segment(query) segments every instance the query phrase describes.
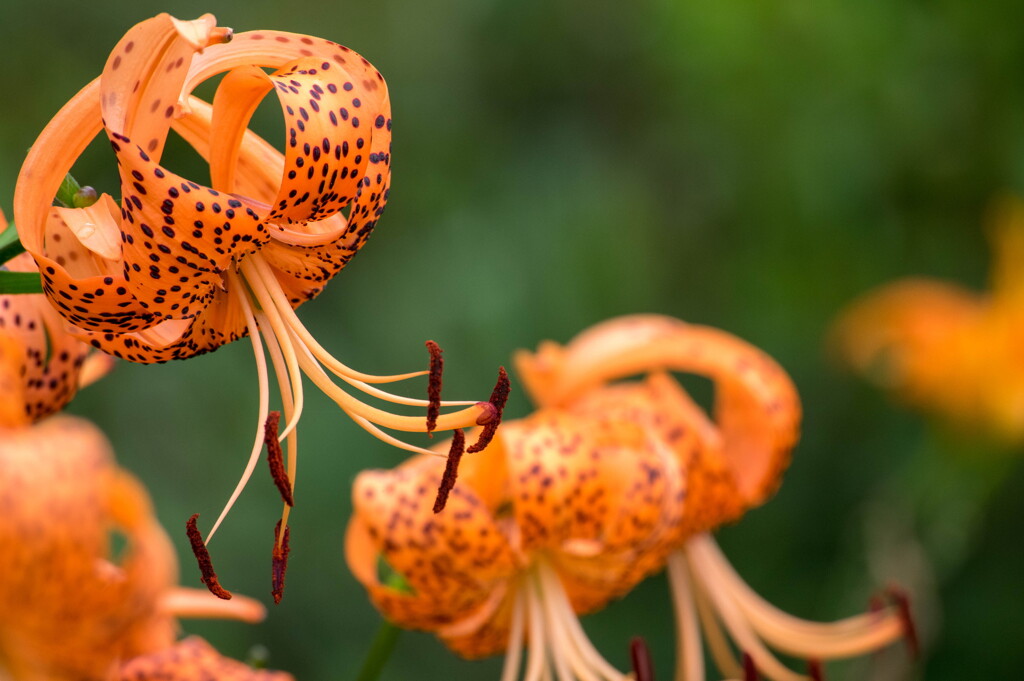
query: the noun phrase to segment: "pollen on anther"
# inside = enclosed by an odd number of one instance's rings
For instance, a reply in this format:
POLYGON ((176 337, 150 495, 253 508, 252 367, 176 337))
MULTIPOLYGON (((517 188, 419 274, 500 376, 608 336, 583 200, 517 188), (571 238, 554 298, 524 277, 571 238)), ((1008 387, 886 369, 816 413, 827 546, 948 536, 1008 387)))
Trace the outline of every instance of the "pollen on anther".
POLYGON ((282 538, 281 529, 282 522, 278 520, 275 526, 275 540, 272 558, 272 594, 275 604, 279 604, 283 596, 289 551, 290 529, 286 524, 282 538))
POLYGON ((905 640, 908 652, 912 658, 917 659, 920 653, 920 644, 915 621, 911 612, 909 595, 903 588, 893 585, 886 588, 886 595, 893 601, 897 608, 903 625, 905 640))
POLYGON ((435 428, 440 411, 443 368, 443 351, 436 342, 429 340, 425 344, 430 355, 430 360, 428 386, 428 396, 429 402, 427 410, 426 433, 431 436, 435 428))
POLYGON ((633 671, 633 676, 636 681, 654 681, 653 664, 649 649, 644 639, 639 636, 634 636, 630 642, 630 654, 633 671))
POLYGON ((265 423, 264 432, 264 441, 266 445, 268 454, 268 462, 272 478, 284 502, 290 507, 294 505, 292 486, 284 465, 283 454, 278 435, 278 430, 280 418, 280 412, 274 411, 269 413, 265 423))
POLYGON ((212 564, 208 550, 197 527, 198 513, 192 515, 186 524, 187 535, 198 564, 201 574, 201 580, 207 587, 211 593, 221 599, 228 600, 232 599, 232 594, 221 586, 212 564))
POLYGON ((743 663, 744 681, 759 681, 760 677, 756 666, 752 657, 747 653, 743 653, 743 663))
POLYGON ((453 433, 453 438, 446 462, 445 468, 433 507, 433 513, 440 513, 445 507, 449 496, 457 480, 459 464, 465 450, 465 443, 464 432, 460 429, 455 429, 453 433))
POLYGON ((477 441, 467 449, 467 453, 476 453, 486 448, 496 433, 501 421, 503 411, 508 399, 511 388, 507 373, 504 367, 499 367, 498 379, 490 397, 489 403, 495 412, 482 424, 484 427, 477 441))

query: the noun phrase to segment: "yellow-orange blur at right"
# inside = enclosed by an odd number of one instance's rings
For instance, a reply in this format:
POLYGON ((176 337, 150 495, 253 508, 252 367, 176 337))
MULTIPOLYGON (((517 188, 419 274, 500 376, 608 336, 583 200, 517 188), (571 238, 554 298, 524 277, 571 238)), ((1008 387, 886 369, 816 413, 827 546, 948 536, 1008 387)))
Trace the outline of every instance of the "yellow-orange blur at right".
POLYGON ((1012 444, 1024 441, 1024 201, 1007 197, 997 204, 988 230, 993 252, 989 292, 973 292, 952 283, 923 278, 909 278, 886 284, 860 298, 841 314, 832 331, 832 341, 844 363, 869 381, 890 392, 906 404, 975 433, 1012 444))

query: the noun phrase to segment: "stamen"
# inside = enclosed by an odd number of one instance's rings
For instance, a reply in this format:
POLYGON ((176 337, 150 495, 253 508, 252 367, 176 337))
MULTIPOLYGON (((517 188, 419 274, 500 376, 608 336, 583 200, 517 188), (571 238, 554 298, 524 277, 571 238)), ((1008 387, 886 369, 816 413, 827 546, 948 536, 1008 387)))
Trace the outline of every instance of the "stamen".
POLYGON ((511 391, 510 382, 505 369, 502 365, 499 369, 498 379, 488 403, 495 409, 494 414, 485 423, 477 422, 484 427, 477 441, 467 449, 467 453, 475 453, 484 450, 493 438, 500 424, 503 411, 511 391))
POLYGON ((274 411, 269 414, 265 423, 265 430, 264 439, 268 453, 268 462, 272 478, 284 501, 289 507, 294 506, 292 488, 289 477, 284 465, 283 454, 278 434, 278 428, 280 417, 280 412, 274 411))
POLYGON ((760 679, 757 668, 752 657, 744 651, 743 656, 743 661, 744 681, 758 681, 760 679))
POLYGON ((302 384, 302 377, 291 336, 278 315, 272 309, 268 311, 255 312, 255 317, 261 329, 265 329, 269 326, 277 340, 284 359, 288 378, 292 386, 291 392, 294 402, 291 416, 281 435, 286 436, 296 428, 302 413, 304 404, 304 394, 302 384))
POLYGON ((512 617, 511 615, 510 635, 506 649, 506 656, 500 681, 516 681, 522 661, 523 652, 522 651, 525 625, 524 618, 524 597, 521 591, 517 590, 514 596, 512 617))
POLYGON ((431 437, 436 425, 440 410, 443 367, 443 351, 436 342, 429 340, 425 344, 430 355, 430 360, 428 386, 428 396, 429 404, 427 408, 426 433, 431 437))
POLYGON ((676 675, 677 681, 706 681, 703 651, 701 643, 697 611, 695 604, 692 583, 688 576, 685 559, 679 551, 675 551, 668 558, 667 569, 674 606, 677 630, 676 675))
POLYGON ((272 594, 275 604, 279 604, 283 596, 289 551, 290 528, 285 526, 282 538, 280 530, 282 525, 280 520, 275 524, 275 542, 272 557, 272 594))
POLYGON ((917 659, 920 654, 920 644, 915 621, 911 613, 909 594, 901 587, 891 584, 886 590, 886 594, 897 606, 903 626, 905 639, 908 652, 913 659, 917 659))
POLYGON ((542 601, 550 604, 553 622, 558 620, 573 644, 574 658, 579 660, 577 673, 588 681, 594 676, 585 670, 591 670, 608 681, 624 681, 625 676, 604 659, 589 640, 573 610, 572 606, 559 578, 553 569, 542 561, 537 566, 537 572, 543 591, 542 601))
POLYGON ((630 643, 630 652, 633 671, 635 681, 654 681, 654 676, 653 665, 650 653, 645 641, 641 636, 634 636, 630 643))
POLYGON ((706 551, 701 550, 702 544, 687 544, 686 552, 695 581, 699 580, 702 588, 706 593, 726 628, 741 650, 748 654, 756 661, 767 677, 775 681, 804 681, 804 677, 793 672, 785 666, 766 648, 739 606, 732 598, 728 590, 728 584, 718 575, 706 551))
POLYGON ((83 362, 79 373, 78 382, 78 388, 81 389, 89 386, 103 377, 113 369, 117 360, 111 355, 98 351, 90 354, 83 362))
POLYGON ((528 617, 528 642, 529 646, 524 681, 540 681, 544 675, 544 671, 547 667, 545 644, 547 637, 545 630, 543 612, 533 588, 527 585, 524 589, 526 598, 528 617))
POLYGON ((821 661, 814 659, 808 660, 808 675, 812 681, 824 681, 824 676, 823 667, 821 661))
MULTIPOLYGON (((734 678, 742 674, 742 662, 736 658, 732 649, 729 644, 724 630, 715 613, 709 597, 702 590, 698 589, 694 593, 698 614, 705 631, 708 646, 717 667, 727 677, 734 678)), ((691 582, 696 585, 696 579, 691 582)))
POLYGON ((313 356, 339 378, 353 380, 366 383, 388 383, 400 381, 424 375, 428 373, 424 371, 412 372, 405 374, 378 376, 356 371, 340 362, 322 347, 304 326, 289 303, 288 298, 270 267, 258 253, 242 261, 241 266, 248 280, 255 278, 266 287, 271 303, 277 307, 286 324, 296 335, 300 345, 309 349, 313 356), (250 263, 259 270, 246 269, 250 263))
POLYGON ((242 475, 236 486, 209 533, 207 541, 211 540, 246 485, 256 467, 263 445, 260 430, 265 423, 269 412, 269 386, 268 369, 261 336, 251 305, 237 274, 229 273, 229 277, 246 321, 257 367, 257 375, 259 390, 259 412, 256 433, 251 451, 242 475))
POLYGON ((201 580, 207 587, 211 593, 221 599, 228 600, 232 598, 232 594, 221 586, 214 570, 208 550, 197 527, 198 513, 192 515, 186 524, 187 535, 193 552, 197 560, 201 575, 201 580))
POLYGON ((876 605, 879 612, 859 615, 828 623, 813 622, 794 617, 780 610, 757 595, 740 577, 710 536, 701 535, 690 539, 686 551, 704 555, 708 560, 708 578, 723 582, 725 591, 741 610, 759 636, 768 644, 784 652, 801 658, 832 659, 859 655, 884 646, 902 637, 904 628, 895 608, 884 608, 880 600, 876 605))
POLYGON ((451 491, 455 485, 458 473, 458 467, 464 452, 465 446, 464 432, 460 429, 455 429, 453 433, 453 437, 442 479, 439 486, 433 509, 434 514, 440 513, 444 509, 451 491))
POLYGON ((266 615, 266 609, 260 602, 245 596, 238 596, 229 601, 213 597, 207 590, 184 587, 174 587, 164 593, 159 600, 160 611, 177 619, 228 619, 253 624, 263 621, 266 615))
MULTIPOLYGON (((276 340, 271 333, 265 338, 268 351, 277 377, 281 400, 283 414, 286 420, 293 412, 294 402, 291 391, 291 383, 287 376, 284 357, 276 340)), ((286 436, 288 452, 287 478, 293 495, 297 471, 297 430, 293 430, 286 436)), ((291 506, 284 504, 282 510, 281 521, 284 525, 288 524, 291 506)), ((279 442, 283 438, 279 437, 279 442)))

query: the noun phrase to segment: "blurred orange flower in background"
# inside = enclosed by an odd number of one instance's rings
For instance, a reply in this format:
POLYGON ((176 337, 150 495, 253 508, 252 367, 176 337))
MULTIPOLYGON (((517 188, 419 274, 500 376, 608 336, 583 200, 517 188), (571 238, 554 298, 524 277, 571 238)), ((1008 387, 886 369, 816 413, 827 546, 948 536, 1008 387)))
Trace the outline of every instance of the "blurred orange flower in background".
POLYGON ((902 402, 964 428, 1012 443, 1024 441, 1024 202, 1007 197, 997 204, 988 230, 993 253, 989 292, 978 294, 951 283, 922 278, 910 278, 883 285, 851 304, 834 325, 831 338, 843 361, 864 378, 897 396, 902 402))

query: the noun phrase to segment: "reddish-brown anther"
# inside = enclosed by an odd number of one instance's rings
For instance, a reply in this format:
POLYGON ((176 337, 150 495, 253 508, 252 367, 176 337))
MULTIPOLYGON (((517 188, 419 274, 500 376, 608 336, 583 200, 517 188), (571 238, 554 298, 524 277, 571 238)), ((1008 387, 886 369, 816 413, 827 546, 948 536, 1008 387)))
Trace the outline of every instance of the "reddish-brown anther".
POLYGON ((503 411, 507 402, 511 389, 509 378, 505 369, 502 365, 499 369, 498 379, 488 403, 494 408, 495 413, 487 422, 482 424, 484 427, 477 441, 466 450, 467 453, 475 453, 484 450, 491 441, 496 433, 501 421, 503 411))
POLYGON ((808 661, 807 668, 807 673, 811 680, 812 681, 824 681, 824 673, 822 664, 820 660, 813 659, 808 661))
POLYGON ((433 507, 433 513, 440 513, 445 507, 451 491, 454 487, 458 474, 458 467, 465 450, 465 438, 462 430, 458 429, 453 432, 453 437, 446 463, 445 470, 438 488, 437 495, 433 507))
POLYGON ((430 360, 428 386, 428 397, 429 403, 427 411, 426 433, 432 437, 432 433, 436 426, 437 420, 440 413, 443 369, 443 351, 436 342, 429 340, 425 343, 430 355, 430 360))
POLYGON ((630 654, 634 677, 635 681, 654 681, 654 675, 653 664, 649 650, 644 639, 640 636, 636 636, 631 639, 630 646, 630 654))
POLYGON ((221 586, 216 574, 206 545, 197 527, 198 513, 192 515, 186 524, 187 535, 193 552, 197 560, 201 575, 201 580, 207 587, 211 593, 221 599, 228 600, 232 599, 232 594, 221 586))
POLYGON ((905 589, 896 585, 890 585, 886 590, 885 594, 897 607, 903 624, 905 640, 908 652, 912 658, 917 659, 920 654, 920 642, 915 621, 911 609, 909 595, 905 589))
POLYGON ((284 465, 283 454, 278 435, 278 430, 280 419, 280 412, 274 411, 269 413, 265 423, 264 438, 268 454, 268 462, 272 478, 284 502, 290 507, 294 505, 292 487, 289 477, 284 465))
POLYGON ((275 524, 275 541, 272 558, 272 594, 275 604, 279 604, 283 596, 289 551, 290 528, 285 525, 283 537, 281 535, 281 520, 275 524))
POLYGON ((756 666, 752 657, 747 653, 743 653, 743 663, 744 681, 759 681, 760 677, 756 666))

